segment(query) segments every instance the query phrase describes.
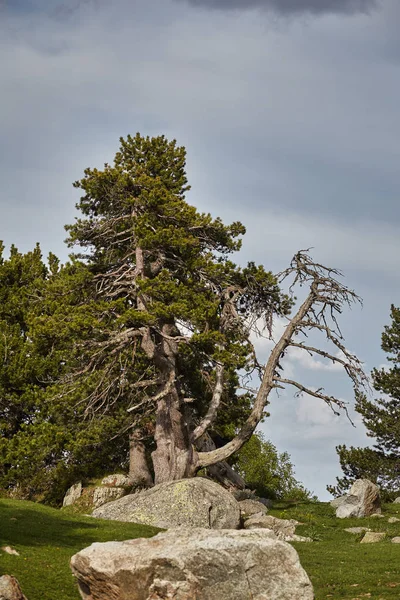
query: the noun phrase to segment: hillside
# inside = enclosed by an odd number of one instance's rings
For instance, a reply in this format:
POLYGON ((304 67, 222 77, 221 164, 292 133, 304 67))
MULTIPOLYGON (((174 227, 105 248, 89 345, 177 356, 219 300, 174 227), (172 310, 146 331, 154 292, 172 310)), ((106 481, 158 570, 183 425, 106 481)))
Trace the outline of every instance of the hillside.
MULTIPOLYGON (((281 503, 271 510, 270 514, 282 518, 294 518, 303 523, 295 532, 312 538, 314 543, 300 543, 294 544, 300 555, 301 562, 312 580, 317 600, 333 599, 360 600, 367 598, 377 600, 398 599, 400 595, 400 545, 392 544, 389 539, 400 534, 400 523, 388 524, 388 516, 400 516, 400 505, 393 504, 384 506, 385 518, 350 519, 342 520, 336 519, 330 504, 314 503, 291 505, 281 503), (369 545, 359 544, 361 536, 348 533, 343 529, 360 525, 368 527, 374 531, 385 531, 388 536, 387 541, 369 545)), ((0 552, 0 574, 8 573, 16 576, 29 600, 78 600, 79 596, 69 568, 69 559, 74 553, 96 541, 120 540, 138 537, 149 537, 157 532, 154 528, 132 524, 102 521, 29 502, 0 499, 1 546, 10 545, 19 552, 19 557, 0 552)))

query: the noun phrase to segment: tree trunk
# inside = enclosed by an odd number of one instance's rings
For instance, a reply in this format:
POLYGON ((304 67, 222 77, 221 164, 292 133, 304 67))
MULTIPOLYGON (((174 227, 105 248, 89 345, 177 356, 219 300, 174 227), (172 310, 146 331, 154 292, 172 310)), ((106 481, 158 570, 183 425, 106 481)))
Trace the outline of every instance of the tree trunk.
MULTIPOLYGON (((215 479, 225 487, 228 488, 241 489, 245 489, 246 484, 243 478, 225 461, 220 462, 210 466, 205 470, 209 476, 215 479)), ((197 449, 202 452, 208 452, 216 449, 216 445, 208 433, 204 433, 196 442, 197 449)))
POLYGON ((178 351, 178 345, 174 338, 177 333, 175 323, 164 323, 161 332, 161 338, 155 349, 154 359, 163 378, 163 383, 160 388, 160 392, 154 397, 157 403, 155 432, 156 450, 152 453, 152 457, 155 475, 155 484, 191 477, 195 475, 197 464, 197 454, 191 442, 188 419, 176 375, 176 358, 178 351))
POLYGON ((149 469, 145 453, 145 447, 142 441, 142 432, 138 429, 132 430, 129 435, 129 476, 134 486, 152 487, 153 483, 153 479, 149 469))
POLYGON ((197 464, 197 453, 191 444, 189 434, 185 420, 179 406, 179 399, 176 389, 158 402, 156 420, 155 440, 157 445, 156 449, 152 454, 153 465, 155 474, 155 484, 191 477, 195 475, 197 464))

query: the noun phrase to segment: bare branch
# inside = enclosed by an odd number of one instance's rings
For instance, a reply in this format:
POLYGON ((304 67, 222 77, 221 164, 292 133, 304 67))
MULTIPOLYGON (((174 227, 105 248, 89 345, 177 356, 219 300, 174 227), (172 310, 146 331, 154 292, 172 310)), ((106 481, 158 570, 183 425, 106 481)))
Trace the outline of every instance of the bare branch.
POLYGON ((213 394, 207 413, 202 421, 194 430, 191 437, 193 443, 200 438, 213 423, 215 421, 222 397, 223 389, 223 380, 224 368, 221 363, 217 363, 216 368, 216 381, 213 394))

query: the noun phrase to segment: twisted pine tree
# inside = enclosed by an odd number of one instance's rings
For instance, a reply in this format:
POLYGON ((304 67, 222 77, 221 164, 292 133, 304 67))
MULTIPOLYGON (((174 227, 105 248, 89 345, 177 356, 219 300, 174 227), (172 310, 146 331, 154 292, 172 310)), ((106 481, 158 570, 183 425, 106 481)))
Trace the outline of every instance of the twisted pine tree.
POLYGON ((349 488, 353 481, 359 478, 367 478, 379 484, 387 497, 398 494, 400 487, 400 309, 391 305, 391 325, 385 327, 382 336, 382 350, 388 354, 387 359, 392 366, 388 369, 373 369, 372 374, 373 388, 384 395, 380 399, 371 400, 364 394, 358 394, 356 401, 356 410, 361 416, 369 437, 375 438, 376 442, 372 448, 347 447, 343 445, 336 447, 344 477, 337 479, 337 486, 331 486, 327 489, 335 495, 339 495, 349 488))
POLYGON ((365 380, 359 361, 345 349, 335 318, 345 304, 357 300, 357 296, 336 279, 338 272, 313 262, 306 252, 299 252, 281 278, 293 276, 295 283, 309 287, 308 295, 288 322, 285 331, 276 343, 266 364, 259 365, 249 335, 261 321, 270 333, 274 316, 286 317, 293 304, 292 300, 280 291, 277 277, 251 262, 243 269, 231 261, 230 255, 239 249, 245 229, 239 221, 227 226, 219 219, 200 213, 186 202, 185 195, 189 189, 185 169, 185 150, 162 137, 146 138, 138 135, 122 140, 113 165, 106 164, 103 170, 87 169, 83 178, 74 185, 84 193, 77 206, 83 216, 67 227, 69 245, 85 250, 75 255, 75 260, 85 262, 90 273, 85 304, 67 318, 73 323, 77 317, 75 330, 84 329, 85 335, 77 340, 75 354, 80 366, 70 380, 74 386, 77 376, 88 393, 82 398, 88 415, 110 412, 121 403, 129 403, 131 456, 143 481, 159 483, 194 476, 199 469, 224 461, 248 441, 263 416, 270 392, 278 387, 294 386, 299 393, 307 393, 331 406, 343 407, 341 400, 282 377, 280 362, 289 346, 293 346, 341 364, 356 386, 365 380), (261 384, 250 396, 250 409, 244 422, 238 421, 234 437, 220 448, 203 447, 202 441, 226 409, 233 409, 242 403, 240 372, 259 374, 261 384), (322 332, 335 349, 335 355, 307 345, 298 336, 311 330, 322 332), (147 434, 153 439, 150 470, 143 441, 147 434))

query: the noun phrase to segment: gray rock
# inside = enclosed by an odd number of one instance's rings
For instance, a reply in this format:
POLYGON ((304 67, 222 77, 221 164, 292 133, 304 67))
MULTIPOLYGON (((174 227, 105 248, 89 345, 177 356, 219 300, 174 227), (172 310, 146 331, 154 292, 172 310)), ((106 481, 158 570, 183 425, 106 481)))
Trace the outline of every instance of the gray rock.
POLYGON ((101 485, 111 487, 117 487, 128 488, 132 486, 132 482, 128 475, 120 474, 112 474, 112 475, 105 476, 101 482, 101 485))
POLYGON ((272 500, 267 498, 262 498, 256 498, 259 502, 263 504, 269 509, 273 507, 273 502, 272 500))
POLYGON ((400 503, 400 497, 396 497, 394 501, 392 502, 395 503, 400 503))
POLYGON ((3 575, 0 579, 0 600, 27 600, 23 593, 17 580, 13 577, 9 575, 3 575))
POLYGON ((385 518, 383 514, 375 513, 376 514, 372 514, 371 513, 370 518, 385 518))
POLYGON ((270 529, 277 535, 279 539, 283 539, 280 536, 284 538, 293 536, 295 533, 295 529, 298 522, 294 520, 287 520, 281 519, 268 515, 264 515, 260 516, 253 516, 246 520, 244 525, 245 529, 262 528, 270 529))
POLYGON ((391 542, 397 544, 399 544, 400 542, 400 538, 399 536, 395 536, 397 537, 392 538, 391 542))
POLYGON ((362 539, 360 543, 376 543, 381 541, 386 537, 386 533, 384 532, 377 532, 367 531, 362 539))
POLYGON ((379 489, 376 485, 366 479, 361 479, 355 481, 351 488, 349 493, 338 506, 336 510, 336 515, 338 518, 361 517, 370 516, 381 512, 381 505, 379 489))
POLYGON ((93 491, 93 506, 96 508, 100 507, 107 503, 118 499, 126 495, 126 489, 121 487, 96 487, 93 491))
POLYGON ((334 508, 336 509, 337 508, 346 501, 347 496, 346 495, 335 498, 331 502, 330 500, 330 505, 334 508))
POLYGON ((266 514, 268 510, 266 506, 260 502, 251 499, 247 499, 239 502, 240 511, 244 520, 254 515, 262 514, 266 514))
POLYGON ((258 499, 254 491, 249 489, 244 489, 240 490, 234 490, 232 493, 233 497, 239 502, 241 501, 250 499, 251 500, 258 500, 258 499))
POLYGON ((63 507, 69 506, 73 504, 81 497, 82 493, 82 483, 80 482, 76 484, 75 484, 68 489, 64 497, 63 503, 63 507))
POLYGON ((343 530, 345 531, 354 534, 359 534, 364 532, 371 531, 369 528, 365 527, 350 527, 352 528, 347 528, 343 530))
MULTIPOLYGON (((291 542, 308 542, 308 543, 313 541, 312 538, 298 535, 297 534, 293 534, 295 535, 285 537, 284 541, 291 542)), ((280 539, 279 536, 278 539, 280 539)))
POLYGON ((160 484, 150 489, 135 495, 128 495, 94 510, 92 516, 99 518, 140 523, 167 529, 173 527, 201 527, 215 529, 238 529, 240 522, 240 515, 239 504, 228 491, 212 481, 201 477, 187 479, 160 484))
POLYGON ((139 539, 123 542, 94 543, 71 558, 71 568, 78 581, 81 595, 84 600, 106 600, 121 598, 143 600, 167 598, 178 600, 249 600, 310 600, 314 598, 312 585, 305 571, 301 566, 297 552, 289 544, 273 539, 273 533, 266 530, 226 530, 212 531, 205 529, 174 529, 149 539, 139 539))
POLYGON ((393 523, 400 522, 400 519, 396 517, 391 517, 388 519, 388 523, 393 523))

